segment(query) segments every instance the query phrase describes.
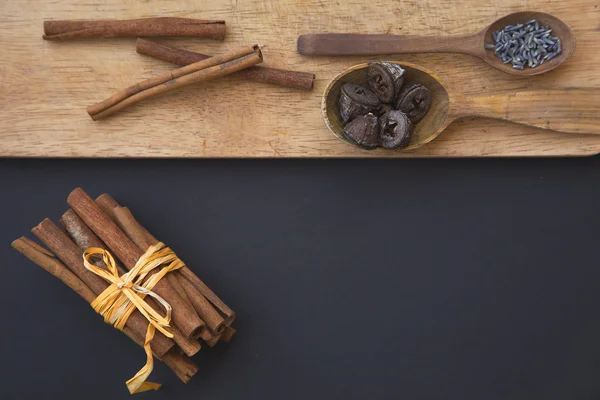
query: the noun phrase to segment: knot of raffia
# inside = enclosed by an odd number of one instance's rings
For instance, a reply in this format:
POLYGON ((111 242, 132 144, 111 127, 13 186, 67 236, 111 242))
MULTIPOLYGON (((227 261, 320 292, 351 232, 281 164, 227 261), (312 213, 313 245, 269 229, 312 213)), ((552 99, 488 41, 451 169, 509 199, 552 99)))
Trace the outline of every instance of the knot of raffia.
POLYGON ((104 317, 104 321, 122 331, 130 315, 137 309, 149 322, 144 345, 147 356, 147 362, 134 377, 127 381, 127 386, 131 394, 152 390, 156 390, 162 385, 146 381, 153 368, 153 359, 150 343, 154 336, 156 328, 168 338, 174 337, 168 330, 171 318, 172 309, 169 303, 152 291, 155 286, 167 273, 182 268, 185 264, 177 257, 173 251, 161 243, 149 247, 130 271, 120 276, 118 272, 114 258, 108 251, 100 248, 87 248, 83 254, 84 264, 87 269, 109 282, 110 286, 99 295, 91 304, 95 311, 104 317), (161 315, 143 299, 147 296, 151 296, 165 308, 165 316, 161 315), (101 256, 106 268, 95 266, 90 260, 95 256, 101 256), (147 279, 145 278, 158 267, 162 267, 147 279))

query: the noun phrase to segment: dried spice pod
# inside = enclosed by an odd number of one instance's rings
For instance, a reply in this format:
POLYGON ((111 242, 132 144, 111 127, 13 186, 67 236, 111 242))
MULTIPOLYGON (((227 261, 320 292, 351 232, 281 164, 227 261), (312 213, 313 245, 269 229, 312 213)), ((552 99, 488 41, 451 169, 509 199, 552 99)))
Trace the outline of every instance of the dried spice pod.
POLYGON ((405 71, 400 65, 386 62, 379 62, 370 65, 368 69, 368 81, 370 88, 380 100, 385 103, 392 103, 400 91, 404 82, 404 73, 405 71))
POLYGON ((344 136, 349 140, 359 146, 368 149, 376 148, 379 144, 378 131, 378 118, 370 112, 369 114, 357 117, 347 124, 344 129, 344 136))
POLYGON ((410 137, 413 129, 413 125, 407 115, 400 111, 396 110, 393 110, 380 117, 379 122, 379 144, 386 149, 391 149, 407 147, 410 141, 410 137))
POLYGON ((345 123, 357 117, 376 111, 380 104, 379 100, 375 94, 370 90, 355 84, 346 84, 341 88, 340 103, 340 114, 343 121, 345 123))
POLYGON ((427 88, 419 84, 411 84, 405 86, 401 91, 396 102, 396 109, 401 111, 409 117, 412 123, 416 123, 424 117, 430 108, 432 100, 431 91, 427 88))

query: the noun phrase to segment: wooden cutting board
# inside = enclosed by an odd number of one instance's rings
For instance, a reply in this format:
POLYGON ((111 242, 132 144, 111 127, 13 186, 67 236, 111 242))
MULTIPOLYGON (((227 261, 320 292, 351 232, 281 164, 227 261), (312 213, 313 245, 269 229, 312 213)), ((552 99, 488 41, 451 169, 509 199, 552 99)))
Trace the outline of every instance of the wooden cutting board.
POLYGON ((0 156, 51 157, 448 157, 590 155, 600 153, 600 136, 560 134, 498 121, 467 119, 455 122, 435 141, 413 152, 368 152, 343 143, 330 134, 321 120, 320 109, 321 94, 330 79, 349 66, 369 60, 365 57, 309 58, 296 54, 296 39, 299 34, 315 32, 353 32, 430 35, 437 34, 457 35, 475 32, 502 15, 521 10, 536 10, 554 14, 571 26, 577 37, 577 50, 565 65, 543 76, 521 78, 504 74, 469 56, 455 55, 433 55, 387 56, 381 58, 417 63, 436 72, 452 89, 467 94, 512 89, 579 86, 600 87, 600 2, 588 0, 496 0, 490 1, 416 0, 397 1, 249 0, 244 1, 188 0, 152 1, 120 0, 88 1, 0 0, 0 156), (168 44, 209 54, 218 54, 238 46, 257 43, 264 46, 265 65, 316 73, 317 79, 313 92, 303 92, 244 81, 231 77, 192 87, 144 102, 106 120, 93 122, 86 113, 86 107, 133 83, 171 69, 173 65, 135 54, 135 39, 92 40, 60 43, 42 41, 42 21, 49 19, 124 19, 151 16, 170 16, 227 20, 228 38, 223 42, 200 39, 163 40, 168 44))

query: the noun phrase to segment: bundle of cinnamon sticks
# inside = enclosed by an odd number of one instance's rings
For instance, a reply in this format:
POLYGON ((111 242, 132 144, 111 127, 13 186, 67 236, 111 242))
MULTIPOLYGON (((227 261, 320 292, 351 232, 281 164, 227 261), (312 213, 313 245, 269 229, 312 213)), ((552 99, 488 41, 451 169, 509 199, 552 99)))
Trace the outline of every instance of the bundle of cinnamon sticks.
MULTIPOLYGON (((160 242, 138 222, 128 208, 120 205, 107 193, 94 200, 80 187, 70 193, 66 201, 70 207, 59 220, 61 228, 47 218, 31 230, 45 247, 24 236, 16 240, 11 245, 36 264, 63 282, 90 304, 111 284, 85 267, 83 255, 86 249, 95 248, 104 249, 114 256, 119 276, 134 268, 148 248, 160 242)), ((172 339, 157 331, 150 344, 153 355, 167 365, 186 384, 199 369, 190 358, 199 351, 203 342, 212 347, 220 341, 229 342, 236 331, 232 326, 236 314, 186 265, 179 269, 168 273, 154 286, 153 291, 168 303, 173 310, 169 329, 172 339)), ((129 317, 123 329, 124 333, 140 346, 144 345, 149 322, 137 309, 129 317)), ((149 295, 143 300, 160 313, 164 309, 149 295)), ((99 268, 107 267, 101 258, 93 262, 99 268)), ((149 280, 155 271, 147 275, 149 280)))
MULTIPOLYGON (((98 120, 137 102, 181 87, 235 73, 245 79, 279 86, 305 90, 313 89, 315 74, 264 67, 254 66, 262 61, 262 55, 258 46, 253 46, 253 55, 246 51, 248 47, 226 53, 222 56, 213 57, 202 54, 174 48, 140 38, 137 43, 136 52, 183 66, 160 76, 140 82, 121 91, 99 103, 88 107, 88 113, 94 120, 98 120)), ((189 36, 223 40, 225 36, 225 21, 217 20, 200 20, 185 18, 162 17, 128 20, 70 20, 44 21, 44 40, 61 41, 96 38, 141 37, 176 37, 189 36)))

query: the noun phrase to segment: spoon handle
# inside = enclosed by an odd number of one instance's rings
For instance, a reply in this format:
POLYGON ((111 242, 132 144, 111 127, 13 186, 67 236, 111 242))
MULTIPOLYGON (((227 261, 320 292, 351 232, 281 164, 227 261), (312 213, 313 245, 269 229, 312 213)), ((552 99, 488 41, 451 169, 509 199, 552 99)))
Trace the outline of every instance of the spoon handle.
POLYGON ((326 33, 324 34, 312 34, 302 35, 298 38, 297 47, 299 53, 305 55, 326 55, 330 56, 351 55, 384 55, 406 53, 457 53, 468 54, 480 57, 484 56, 484 41, 482 35, 436 37, 432 36, 407 36, 380 34, 350 34, 326 33))
POLYGON ((458 117, 473 116, 505 120, 516 123, 555 131, 580 134, 600 134, 600 88, 566 88, 564 89, 546 89, 504 92, 487 96, 460 96, 453 99, 453 111, 458 117))

